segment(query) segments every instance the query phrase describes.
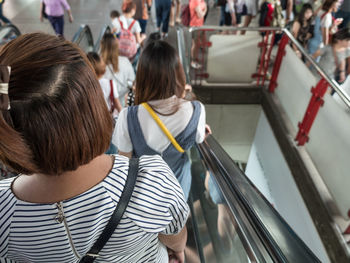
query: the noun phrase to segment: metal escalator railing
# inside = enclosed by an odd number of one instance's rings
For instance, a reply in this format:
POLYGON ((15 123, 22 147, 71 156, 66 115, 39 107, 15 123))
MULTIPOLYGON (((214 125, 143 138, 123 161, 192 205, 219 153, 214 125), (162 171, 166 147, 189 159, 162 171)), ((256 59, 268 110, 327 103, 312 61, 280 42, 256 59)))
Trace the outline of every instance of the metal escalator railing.
MULTIPOLYGON (((202 168, 198 168, 199 162, 193 157, 193 167, 198 167, 192 169, 193 179, 193 186, 192 191, 194 211, 192 215, 197 221, 200 242, 203 247, 199 248, 205 259, 199 262, 317 262, 321 262, 295 233, 279 214, 239 168, 214 138, 210 135, 205 141, 197 147, 203 164, 202 168)), ((191 258, 187 261, 192 262, 191 258)))
POLYGON ((106 25, 104 25, 101 30, 98 38, 95 43, 94 47, 94 51, 97 52, 99 52, 100 47, 100 43, 104 34, 112 32, 111 31, 111 30, 110 26, 106 25))
POLYGON ((83 50, 87 53, 94 50, 94 46, 93 37, 91 30, 89 26, 84 24, 80 26, 80 27, 73 37, 72 42, 78 45, 83 50))
POLYGON ((185 42, 184 31, 182 27, 180 26, 179 25, 176 29, 177 39, 177 45, 180 61, 183 67, 185 73, 186 79, 186 83, 190 84, 190 77, 189 73, 190 69, 189 68, 188 56, 186 56, 186 47, 185 42))
POLYGON ((14 25, 10 24, 9 25, 1 26, 0 29, 0 45, 3 45, 16 38, 20 35, 22 35, 21 34, 20 30, 14 25))

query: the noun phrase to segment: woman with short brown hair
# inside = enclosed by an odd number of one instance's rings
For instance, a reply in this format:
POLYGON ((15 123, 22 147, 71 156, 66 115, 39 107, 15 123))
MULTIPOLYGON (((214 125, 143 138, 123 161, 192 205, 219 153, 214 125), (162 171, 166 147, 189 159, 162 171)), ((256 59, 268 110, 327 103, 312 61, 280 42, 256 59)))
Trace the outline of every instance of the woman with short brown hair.
MULTIPOLYGON (((0 53, 0 161, 21 175, 0 181, 0 262, 78 262, 86 255, 103 231, 120 201, 129 174, 129 159, 123 156, 103 154, 109 146, 113 125, 97 79, 87 58, 77 46, 58 37, 37 33, 21 36, 3 47, 0 53)), ((136 181, 130 200, 118 225, 94 262, 168 262, 167 247, 175 252, 184 250, 187 232, 184 226, 189 212, 180 187, 176 179, 168 167, 160 157, 142 156, 139 160, 139 167, 136 181)))

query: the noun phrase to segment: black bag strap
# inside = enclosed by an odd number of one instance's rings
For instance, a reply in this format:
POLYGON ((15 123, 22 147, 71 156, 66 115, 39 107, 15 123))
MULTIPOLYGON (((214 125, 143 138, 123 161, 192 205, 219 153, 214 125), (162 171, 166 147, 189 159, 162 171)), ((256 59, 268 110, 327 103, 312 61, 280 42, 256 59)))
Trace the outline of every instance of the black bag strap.
POLYGON ((120 221, 125 211, 132 194, 136 181, 138 170, 139 162, 139 158, 132 158, 129 162, 129 167, 128 174, 124 188, 119 201, 116 208, 113 213, 110 219, 102 233, 95 243, 91 248, 86 254, 78 263, 90 263, 94 261, 98 255, 100 251, 112 235, 120 221))

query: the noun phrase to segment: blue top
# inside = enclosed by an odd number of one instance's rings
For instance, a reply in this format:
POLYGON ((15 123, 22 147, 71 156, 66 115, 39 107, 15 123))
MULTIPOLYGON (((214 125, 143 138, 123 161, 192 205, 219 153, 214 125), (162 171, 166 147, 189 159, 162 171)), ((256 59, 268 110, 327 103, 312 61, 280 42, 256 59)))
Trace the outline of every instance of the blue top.
MULTIPOLYGON (((161 153, 158 152, 149 147, 146 141, 141 128, 137 115, 139 105, 136 106, 128 107, 128 112, 127 116, 128 128, 129 133, 133 148, 133 155, 136 157, 146 154, 147 155, 161 155, 166 162, 173 171, 176 177, 179 178, 182 169, 186 162, 188 162, 188 157, 186 153, 181 153, 170 143, 168 147, 161 153)), ((201 107, 199 101, 191 101, 194 108, 192 116, 189 122, 184 130, 174 138, 184 150, 190 149, 196 142, 196 136, 199 119, 201 111, 201 107)))

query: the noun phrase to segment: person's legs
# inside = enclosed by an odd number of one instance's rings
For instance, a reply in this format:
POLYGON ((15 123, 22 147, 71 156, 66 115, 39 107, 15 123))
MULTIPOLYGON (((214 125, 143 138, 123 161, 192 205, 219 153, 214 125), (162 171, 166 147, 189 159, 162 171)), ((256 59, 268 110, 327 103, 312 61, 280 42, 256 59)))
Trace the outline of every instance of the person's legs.
POLYGON ((221 6, 220 9, 221 13, 220 11, 220 18, 219 25, 222 26, 225 24, 225 6, 221 6))
POLYGON ((3 3, 1 3, 0 6, 0 19, 5 23, 11 24, 9 23, 11 23, 10 20, 3 15, 3 11, 2 6, 3 8, 3 3))
POLYGON ((181 0, 176 0, 176 5, 175 18, 175 22, 177 23, 181 23, 181 0))
POLYGON ((232 18, 230 13, 229 12, 225 12, 224 15, 224 25, 229 26, 233 25, 232 24, 232 18))
POLYGON ((171 0, 163 0, 162 20, 162 33, 164 34, 163 36, 168 33, 168 29, 170 14, 171 4, 171 0))
POLYGON ((64 17, 65 16, 57 17, 51 16, 47 16, 47 18, 51 24, 54 30, 57 35, 61 35, 63 36, 64 17))
POLYGON ((155 0, 156 12, 157 28, 160 29, 160 26, 162 22, 162 5, 161 5, 163 0, 157 0, 156 2, 155 0))
POLYGON ((64 34, 63 35, 64 27, 64 16, 60 16, 62 17, 57 17, 56 24, 56 29, 57 27, 56 33, 59 35, 63 36, 64 34))
POLYGON ((172 0, 170 12, 169 25, 170 27, 171 25, 171 27, 175 25, 175 0, 172 0))
POLYGON ((147 20, 143 19, 139 19, 138 21, 140 25, 141 29, 141 34, 146 34, 147 20))

